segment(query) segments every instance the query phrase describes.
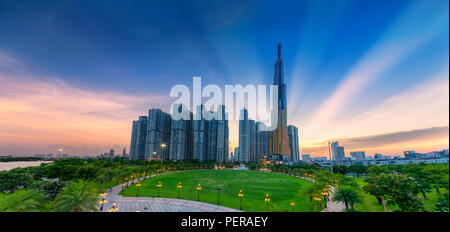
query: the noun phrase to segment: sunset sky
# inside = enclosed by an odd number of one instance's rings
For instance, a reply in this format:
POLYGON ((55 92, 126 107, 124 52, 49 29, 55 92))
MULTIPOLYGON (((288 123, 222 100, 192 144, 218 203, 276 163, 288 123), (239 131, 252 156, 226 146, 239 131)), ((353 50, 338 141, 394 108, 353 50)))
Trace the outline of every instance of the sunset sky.
MULTIPOLYGON (((449 4, 447 0, 397 1, 372 0, 358 1, 313 0, 281 3, 277 1, 24 1, 0 0, 0 155, 18 154, 57 153, 59 148, 72 155, 97 155, 113 148, 120 152, 123 147, 129 147, 132 120, 147 114, 150 108, 160 108, 167 111, 175 98, 169 97, 171 87, 178 84, 192 85, 192 76, 202 76, 203 85, 271 84, 273 80, 273 67, 276 57, 276 44, 281 41, 287 88, 288 122, 298 127, 301 153, 309 153, 315 156, 327 156, 326 141, 335 140, 344 145, 346 151, 365 150, 367 154, 401 155, 405 149, 421 152, 449 149, 449 4)), ((238 147, 238 132, 237 121, 230 121, 230 148, 238 147)))

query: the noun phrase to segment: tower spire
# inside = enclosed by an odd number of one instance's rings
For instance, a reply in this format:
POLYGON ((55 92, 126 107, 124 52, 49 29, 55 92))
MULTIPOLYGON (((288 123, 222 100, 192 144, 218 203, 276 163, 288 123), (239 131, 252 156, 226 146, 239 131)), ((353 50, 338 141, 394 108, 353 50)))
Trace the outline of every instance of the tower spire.
POLYGON ((281 43, 278 43, 278 59, 282 58, 281 57, 281 43))

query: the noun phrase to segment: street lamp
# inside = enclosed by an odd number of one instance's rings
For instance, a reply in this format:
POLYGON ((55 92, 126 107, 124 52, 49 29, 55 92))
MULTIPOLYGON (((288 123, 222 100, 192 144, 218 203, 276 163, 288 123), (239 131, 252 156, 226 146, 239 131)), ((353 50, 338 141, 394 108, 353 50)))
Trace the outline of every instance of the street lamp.
POLYGON ((269 211, 269 205, 270 199, 269 194, 266 194, 265 200, 267 208, 267 211, 269 211))
POLYGON ((244 196, 244 195, 241 189, 239 193, 238 192, 238 196, 240 199, 240 210, 242 210, 242 199, 244 196))
MULTIPOLYGON (((161 172, 163 167, 163 163, 162 154, 163 152, 161 151, 160 157, 161 161, 161 172)), ((162 149, 163 151, 166 147, 166 145, 167 144, 163 143, 160 145, 162 149)))
POLYGON ((103 198, 98 202, 101 204, 100 211, 103 212, 103 207, 106 202, 107 204, 107 200, 105 198, 107 194, 106 193, 102 193, 98 196, 100 196, 103 198))
POLYGON ((126 183, 122 183, 122 190, 124 190, 125 184, 126 183))
POLYGON ((220 205, 220 195, 221 189, 219 188, 217 189, 218 195, 218 203, 216 204, 220 205))
POLYGON ((328 150, 330 162, 330 169, 333 181, 333 184, 335 184, 335 182, 333 174, 333 163, 331 155, 331 150, 330 145, 331 147, 331 142, 327 142, 328 146, 328 150))
POLYGON ((178 199, 180 199, 180 192, 182 187, 183 187, 181 182, 179 182, 177 186, 178 190, 178 199))
POLYGON ((295 204, 296 203, 292 202, 290 204, 292 207, 292 211, 295 212, 295 204))
POLYGON ((320 210, 320 204, 321 198, 319 197, 314 197, 314 200, 318 201, 317 202, 317 206, 319 212, 320 210))
POLYGON ((137 192, 136 193, 136 197, 138 197, 139 189, 139 188, 141 185, 139 180, 136 184, 137 192))
POLYGON ((197 187, 198 188, 196 188, 198 192, 197 201, 199 201, 199 194, 202 189, 201 185, 199 183, 197 187))
POLYGON ((325 206, 324 204, 324 207, 327 208, 327 199, 328 193, 325 189, 322 193, 323 198, 325 206))
POLYGON ((160 195, 160 190, 162 186, 162 184, 160 180, 157 185, 158 189, 158 196, 157 196, 159 199, 160 195))
POLYGON ((113 205, 111 209, 109 209, 109 212, 117 212, 118 211, 118 207, 116 206, 116 202, 113 202, 113 205))

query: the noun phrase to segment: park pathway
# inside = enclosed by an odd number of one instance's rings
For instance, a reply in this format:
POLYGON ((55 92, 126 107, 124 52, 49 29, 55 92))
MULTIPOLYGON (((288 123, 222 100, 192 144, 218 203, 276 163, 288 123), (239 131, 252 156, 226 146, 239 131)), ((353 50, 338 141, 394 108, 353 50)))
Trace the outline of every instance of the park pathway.
MULTIPOLYGON (((332 201, 333 200, 328 200, 327 205, 327 207, 323 209, 323 211, 328 212, 342 212, 345 210, 345 206, 344 203, 340 202, 332 201)), ((330 186, 330 194, 328 198, 328 199, 332 199, 334 195, 336 190, 335 189, 333 186, 330 186)), ((295 176, 297 177, 308 181, 315 182, 315 180, 311 178, 308 178, 300 176, 295 176)), ((289 174, 284 174, 287 175, 289 174)))
MULTIPOLYGON (((192 212, 242 212, 238 210, 221 206, 202 202, 179 199, 165 198, 141 197, 124 197, 118 193, 122 190, 122 185, 119 185, 107 190, 106 202, 103 207, 103 212, 108 212, 108 210, 112 208, 114 202, 115 202, 119 212, 192 212)), ((137 181, 137 179, 128 181, 128 186, 137 181)), ((143 179, 145 179, 161 174, 155 174, 157 175, 148 176, 143 179)))

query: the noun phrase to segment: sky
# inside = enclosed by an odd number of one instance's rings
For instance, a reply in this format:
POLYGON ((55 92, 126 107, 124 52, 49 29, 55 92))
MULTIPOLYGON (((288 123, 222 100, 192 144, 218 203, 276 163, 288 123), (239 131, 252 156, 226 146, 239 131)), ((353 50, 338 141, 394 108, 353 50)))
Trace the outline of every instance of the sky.
MULTIPOLYGON (((192 76, 202 76, 202 85, 211 84, 223 85, 272 84, 277 42, 281 43, 287 89, 288 123, 298 127, 301 153, 309 153, 313 156, 327 156, 326 141, 339 141, 345 148, 346 152, 364 150, 368 154, 401 155, 406 149, 421 152, 448 149, 449 142, 449 2, 444 0, 398 0, 394 1, 376 0, 352 1, 348 0, 270 1, 49 1, 0 1, 0 155, 18 154, 55 153, 62 147, 66 153, 77 155, 95 155, 114 149, 121 151, 123 147, 129 147, 132 120, 147 114, 150 108, 161 108, 167 112, 174 99, 169 96, 171 87, 178 84, 192 86, 192 76)), ((230 121, 230 148, 238 147, 238 129, 236 121, 230 121)))

